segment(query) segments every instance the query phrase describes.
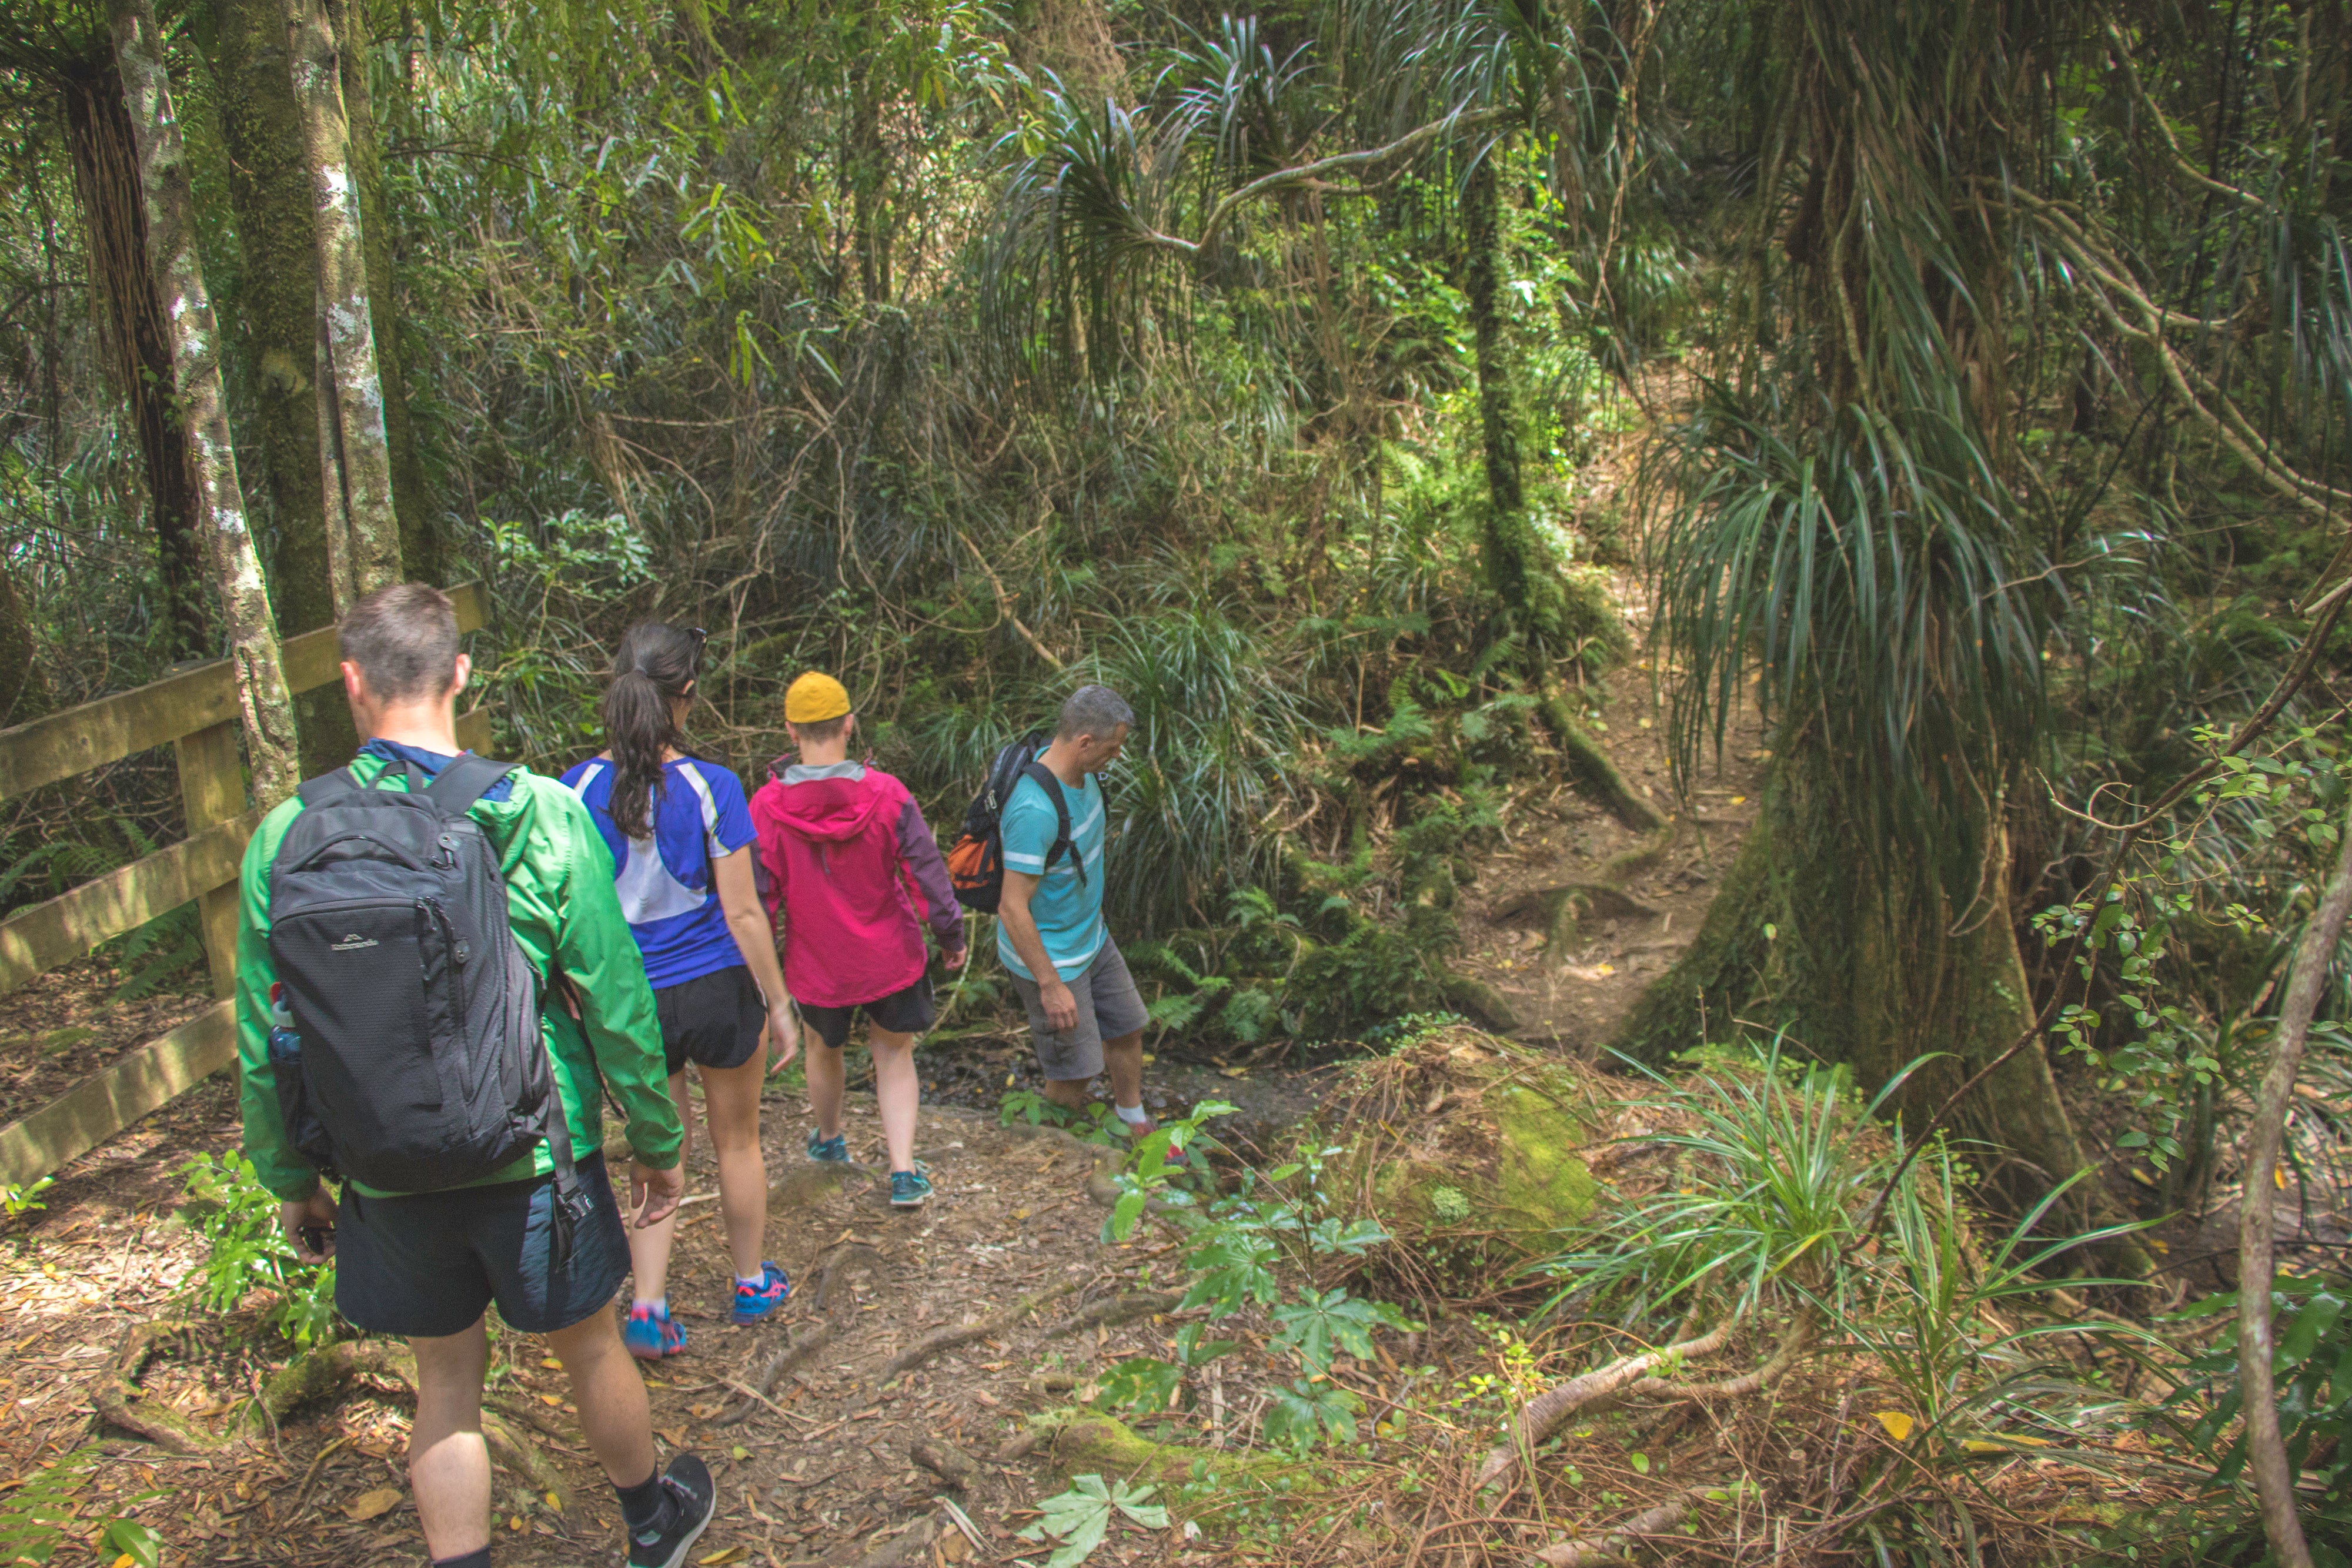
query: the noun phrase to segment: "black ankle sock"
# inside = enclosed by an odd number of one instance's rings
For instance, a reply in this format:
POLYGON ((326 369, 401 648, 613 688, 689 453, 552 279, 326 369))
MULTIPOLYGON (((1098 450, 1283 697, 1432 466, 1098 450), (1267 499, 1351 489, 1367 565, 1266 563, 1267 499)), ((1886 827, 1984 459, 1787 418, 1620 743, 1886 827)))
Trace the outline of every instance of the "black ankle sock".
POLYGON ((490 1568, 491 1561, 489 1547, 486 1545, 470 1552, 453 1557, 433 1560, 432 1568, 490 1568))
POLYGON ((614 1489, 621 1506, 625 1527, 632 1535, 646 1531, 667 1528, 674 1506, 667 1490, 661 1484, 661 1473, 657 1469, 644 1481, 633 1487, 614 1489))

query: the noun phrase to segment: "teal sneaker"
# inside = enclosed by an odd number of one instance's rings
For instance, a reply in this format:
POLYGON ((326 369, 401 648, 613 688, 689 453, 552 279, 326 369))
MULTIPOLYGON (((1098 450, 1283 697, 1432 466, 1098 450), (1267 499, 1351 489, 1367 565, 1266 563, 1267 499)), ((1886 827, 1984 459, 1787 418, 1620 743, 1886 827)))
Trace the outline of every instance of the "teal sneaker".
POLYGON ((736 1281, 731 1321, 739 1326, 761 1322, 790 1295, 792 1287, 784 1270, 772 1260, 762 1265, 762 1276, 758 1281, 736 1281))
POLYGON ((890 1205, 895 1208, 916 1208, 924 1205, 932 1196, 934 1189, 928 1175, 928 1168, 919 1161, 912 1171, 893 1171, 890 1176, 890 1205))
POLYGON ((685 1329, 672 1321, 665 1303, 633 1303, 623 1330, 624 1343, 631 1355, 641 1360, 656 1361, 682 1354, 688 1342, 685 1329))
POLYGON ((845 1134, 837 1134, 830 1138, 823 1137, 817 1131, 812 1131, 808 1138, 806 1147, 808 1158, 821 1163, 851 1164, 845 1134))

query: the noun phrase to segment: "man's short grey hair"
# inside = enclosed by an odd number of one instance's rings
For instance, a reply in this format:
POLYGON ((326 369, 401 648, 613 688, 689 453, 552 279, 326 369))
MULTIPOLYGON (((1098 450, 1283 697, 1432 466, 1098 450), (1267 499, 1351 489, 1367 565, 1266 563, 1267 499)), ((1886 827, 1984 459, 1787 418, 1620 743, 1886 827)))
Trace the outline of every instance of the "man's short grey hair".
POLYGON ((1073 738, 1083 735, 1108 738, 1123 727, 1131 726, 1135 717, 1129 703, 1106 685, 1089 685, 1080 687, 1061 706, 1055 738, 1073 738))

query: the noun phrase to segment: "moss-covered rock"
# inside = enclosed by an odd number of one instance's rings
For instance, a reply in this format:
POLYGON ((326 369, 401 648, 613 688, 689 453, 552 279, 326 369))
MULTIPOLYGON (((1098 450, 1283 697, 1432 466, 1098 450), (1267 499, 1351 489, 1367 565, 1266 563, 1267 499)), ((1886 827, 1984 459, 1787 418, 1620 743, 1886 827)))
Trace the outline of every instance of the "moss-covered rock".
POLYGON ((1394 1239, 1370 1260, 1375 1269, 1412 1278, 1473 1272, 1490 1282, 1496 1272, 1558 1249, 1559 1237, 1583 1221, 1598 1197, 1598 1186, 1578 1153, 1596 1109, 1580 1070, 1558 1057, 1465 1026, 1451 1028, 1355 1070, 1318 1118, 1330 1144, 1347 1149, 1327 1174, 1327 1188, 1351 1215, 1377 1221, 1394 1239))

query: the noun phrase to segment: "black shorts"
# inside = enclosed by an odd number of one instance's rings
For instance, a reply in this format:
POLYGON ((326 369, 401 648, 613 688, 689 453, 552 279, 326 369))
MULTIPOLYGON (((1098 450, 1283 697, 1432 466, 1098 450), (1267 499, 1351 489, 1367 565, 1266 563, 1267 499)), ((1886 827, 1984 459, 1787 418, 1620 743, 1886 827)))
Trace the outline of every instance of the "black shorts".
POLYGON ((368 1197, 345 1187, 336 1226, 336 1305, 345 1318, 364 1332, 406 1337, 440 1337, 466 1331, 494 1300, 504 1322, 520 1332, 547 1333, 569 1327, 608 1307, 631 1267, 626 1234, 601 1154, 579 1160, 577 1171, 592 1199, 588 1216, 575 1229, 572 1256, 561 1274, 551 1273, 550 1220, 553 1176, 394 1197, 368 1197))
POLYGON ((681 1074, 689 1061, 705 1067, 722 1070, 744 1066, 760 1045, 767 1020, 767 1006, 746 965, 738 965, 655 991, 657 1020, 664 1043, 668 1075, 681 1074))
POLYGON ((929 1029, 937 1019, 937 1009, 928 972, 908 987, 871 1002, 836 1007, 819 1007, 797 1004, 803 1021, 824 1044, 837 1051, 845 1047, 855 1016, 861 1009, 875 1026, 892 1033, 919 1034, 929 1029))

